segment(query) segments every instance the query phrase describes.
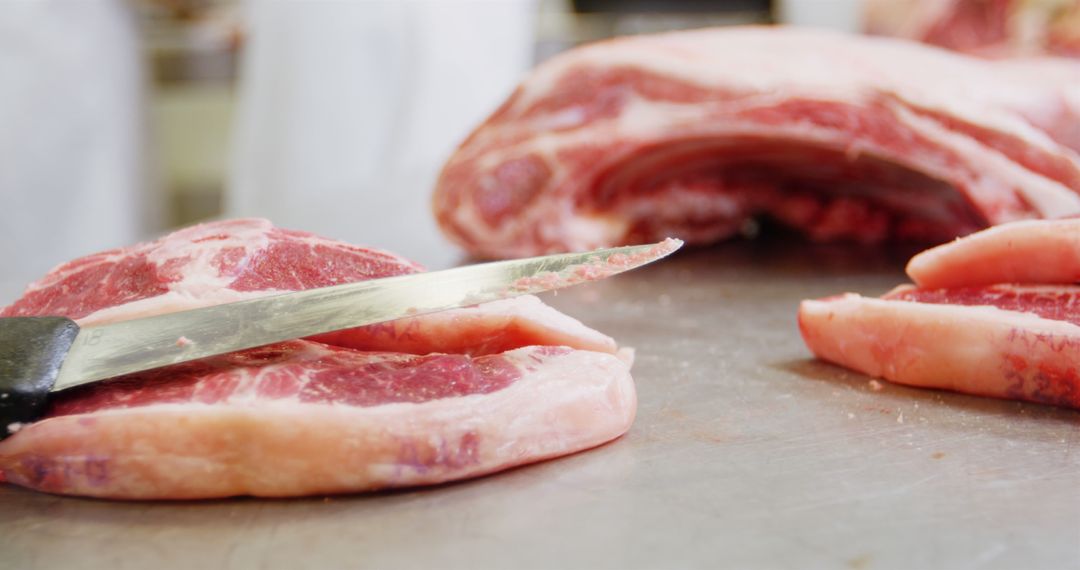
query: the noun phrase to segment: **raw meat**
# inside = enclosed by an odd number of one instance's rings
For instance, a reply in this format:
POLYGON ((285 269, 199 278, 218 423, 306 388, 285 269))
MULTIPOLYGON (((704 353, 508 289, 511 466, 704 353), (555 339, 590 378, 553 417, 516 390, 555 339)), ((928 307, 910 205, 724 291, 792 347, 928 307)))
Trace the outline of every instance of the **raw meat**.
MULTIPOLYGON (((534 297, 519 298, 325 335, 316 340, 297 340, 90 385, 55 394, 46 419, 26 426, 0 444, 0 479, 47 492, 115 498, 190 499, 239 495, 284 496, 348 492, 440 482, 474 476, 589 448, 616 438, 629 428, 637 406, 627 351, 618 351, 613 340, 544 305, 534 297)), ((62 265, 34 285, 0 316, 61 314, 83 323, 101 323, 293 290, 418 271, 419 267, 394 255, 278 228, 262 220, 235 220, 195 226, 153 242, 95 255, 62 265)))
POLYGON ((618 39, 571 50, 540 65, 493 115, 468 137, 444 167, 434 197, 435 214, 446 233, 475 255, 503 257, 640 242, 671 234, 701 244, 733 236, 753 218, 765 217, 797 229, 817 240, 914 239, 937 243, 1000 222, 1080 214, 1080 155, 1068 145, 1080 143, 1080 136, 1068 125, 1080 123, 1073 77, 1080 77, 1080 66, 1056 64, 1048 78, 1018 79, 1032 74, 1013 64, 987 62, 908 42, 787 28, 727 28, 618 39))
POLYGON ((911 39, 967 53, 988 57, 1005 57, 1048 53, 1065 56, 1080 57, 1080 0, 864 0, 864 28, 870 33, 911 39))
POLYGON ((1001 92, 990 97, 1016 97, 1009 105, 1018 110, 1023 117, 1058 143, 1080 152, 1080 63, 1057 58, 1017 58, 994 63, 993 67, 998 74, 1015 84, 1033 87, 1025 92, 1013 91, 1006 95, 1001 92))
POLYGON ((1080 283, 1080 224, 1076 219, 1052 221, 1024 221, 997 226, 923 252, 911 259, 907 267, 907 273, 918 286, 925 289, 981 286, 1002 283, 1031 283, 1054 284, 1080 283))
POLYGON ((877 300, 850 293, 800 304, 799 326, 807 346, 820 358, 874 376, 904 384, 1080 408, 1080 286, 1075 285, 1077 248, 1069 251, 1069 240, 1080 234, 1080 220, 1023 222, 992 228, 917 256, 908 267, 919 286, 902 285, 877 300), (1055 260, 1063 262, 1061 272, 1040 266, 1055 260), (1046 251, 1039 251, 1038 243, 1045 243, 1046 251), (996 270, 987 266, 1001 264, 996 270), (986 284, 1000 278, 997 284, 986 284))

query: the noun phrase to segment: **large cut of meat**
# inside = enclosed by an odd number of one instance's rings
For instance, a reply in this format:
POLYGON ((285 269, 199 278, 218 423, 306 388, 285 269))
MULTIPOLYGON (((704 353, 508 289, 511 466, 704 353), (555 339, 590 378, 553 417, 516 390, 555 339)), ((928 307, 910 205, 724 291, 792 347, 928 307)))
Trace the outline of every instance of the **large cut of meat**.
MULTIPOLYGON (((613 340, 527 296, 325 335, 316 340, 298 340, 184 364, 64 391, 53 397, 46 419, 24 426, 0 444, 0 479, 47 492, 117 498, 200 498, 238 495, 283 496, 348 492, 440 482, 479 475, 596 446, 624 434, 635 416, 636 397, 629 371, 629 353, 618 351, 613 340)), ((420 271, 419 267, 395 255, 274 227, 262 220, 235 220, 194 226, 153 242, 89 256, 60 266, 29 287, 24 296, 0 312, 0 316, 67 315, 85 326, 289 291, 420 271)))
POLYGON ((1080 212, 1080 66, 1067 62, 1035 62, 1037 72, 1010 62, 989 62, 910 42, 787 28, 734 28, 684 32, 611 40, 571 50, 540 65, 499 109, 468 137, 444 167, 433 199, 436 216, 445 232, 474 254, 499 257, 643 242, 671 234, 699 244, 727 238, 761 216, 799 230, 815 240, 919 240, 936 243, 992 225, 1015 220, 1062 217, 1080 212))
POLYGON ((954 50, 986 57, 1008 57, 1047 54, 1080 57, 1080 0, 863 0, 864 27, 868 33, 912 39, 954 50))
POLYGON ((916 284, 900 286, 880 298, 866 298, 852 293, 801 303, 798 324, 807 345, 818 357, 876 377, 915 386, 954 390, 966 393, 1024 400, 1080 408, 1080 245, 1080 220, 1015 222, 992 228, 925 252, 913 258, 907 269, 916 284))

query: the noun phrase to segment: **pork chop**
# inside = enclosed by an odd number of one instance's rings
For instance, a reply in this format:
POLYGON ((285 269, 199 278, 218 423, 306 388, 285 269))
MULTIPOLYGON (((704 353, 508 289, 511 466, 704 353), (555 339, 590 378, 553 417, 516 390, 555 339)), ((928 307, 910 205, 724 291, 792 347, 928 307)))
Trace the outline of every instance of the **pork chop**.
POLYGON ((798 326, 807 345, 817 357, 869 375, 908 385, 953 390, 971 394, 1023 400, 1080 408, 1080 287, 1077 283, 1079 220, 1018 222, 988 229, 916 256, 907 268, 917 285, 902 285, 878 299, 849 294, 801 303, 798 326))
MULTIPOLYGON (((131 499, 188 499, 248 495, 274 497, 349 492, 443 482, 484 474, 589 448, 617 438, 629 428, 637 408, 628 352, 618 350, 613 340, 531 297, 518 298, 277 344, 88 385, 55 394, 45 419, 24 426, 0 444, 0 480, 52 493, 131 499)), ((152 242, 93 255, 64 264, 34 284, 0 316, 66 315, 83 324, 110 322, 289 291, 420 271, 420 266, 392 254, 275 227, 263 220, 233 220, 193 226, 152 242)))

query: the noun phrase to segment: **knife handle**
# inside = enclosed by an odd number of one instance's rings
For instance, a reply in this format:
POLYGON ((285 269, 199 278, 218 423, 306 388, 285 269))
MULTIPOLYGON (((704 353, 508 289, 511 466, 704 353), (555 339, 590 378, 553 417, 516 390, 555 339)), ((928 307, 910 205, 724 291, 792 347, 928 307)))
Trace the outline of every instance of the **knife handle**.
POLYGON ((70 319, 63 317, 10 317, 0 319, 0 439, 6 438, 24 424, 38 420, 45 411, 48 395, 56 381, 62 364, 79 331, 78 325, 70 319))

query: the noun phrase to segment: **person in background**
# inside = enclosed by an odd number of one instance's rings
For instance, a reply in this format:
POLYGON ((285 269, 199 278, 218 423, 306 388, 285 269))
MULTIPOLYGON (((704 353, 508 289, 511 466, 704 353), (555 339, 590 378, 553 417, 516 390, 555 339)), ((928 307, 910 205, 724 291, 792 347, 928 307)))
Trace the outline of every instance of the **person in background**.
POLYGON ((147 176, 146 132, 143 117, 144 74, 133 14, 122 0, 14 0, 5 2, 0 13, 0 219, 0 306, 17 296, 26 284, 59 263, 96 251, 126 245, 158 229, 158 201, 147 176))
POLYGON ((531 64, 536 3, 532 0, 483 0, 324 2, 252 0, 246 5, 247 40, 240 75, 238 120, 235 126, 230 177, 225 196, 225 216, 259 216, 272 219, 279 226, 303 229, 347 241, 386 247, 423 262, 436 257, 432 252, 451 248, 435 227, 428 202, 439 166, 475 125, 504 99, 531 64))
MULTIPOLYGON (((222 216, 267 216, 280 226, 309 230, 346 240, 389 247, 422 260, 433 250, 450 247, 436 231, 428 206, 431 184, 443 159, 477 122, 505 97, 531 61, 536 0, 375 0, 351 1, 248 0, 240 2, 244 43, 239 84, 238 118, 231 135, 234 149, 222 216)), ((164 230, 163 197, 155 180, 146 109, 146 57, 137 19, 147 11, 189 20, 221 5, 197 0, 78 0, 11 0, 0 12, 0 193, 0 256, 6 268, 0 277, 0 306, 17 296, 27 284, 56 265, 87 254, 151 238, 164 230)))

